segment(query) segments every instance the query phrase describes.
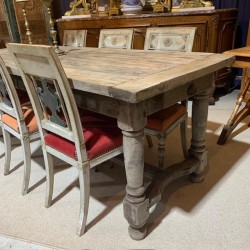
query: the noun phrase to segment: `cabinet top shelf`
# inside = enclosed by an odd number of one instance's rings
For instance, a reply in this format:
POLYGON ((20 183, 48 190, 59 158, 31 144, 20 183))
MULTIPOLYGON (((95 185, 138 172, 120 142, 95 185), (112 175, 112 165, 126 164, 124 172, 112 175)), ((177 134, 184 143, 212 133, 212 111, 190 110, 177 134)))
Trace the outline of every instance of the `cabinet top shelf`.
POLYGON ((208 15, 212 15, 217 13, 226 12, 230 12, 232 15, 232 11, 235 11, 236 16, 237 14, 237 9, 235 8, 230 8, 226 9, 204 10, 190 11, 176 12, 156 13, 148 12, 142 12, 141 14, 133 15, 128 15, 108 16, 102 16, 94 15, 90 17, 78 18, 71 18, 73 17, 67 18, 61 18, 55 21, 59 22, 72 21, 95 20, 102 20, 106 19, 113 20, 125 19, 140 18, 148 18, 161 17, 188 16, 192 15, 193 16, 204 15, 204 14, 208 15))

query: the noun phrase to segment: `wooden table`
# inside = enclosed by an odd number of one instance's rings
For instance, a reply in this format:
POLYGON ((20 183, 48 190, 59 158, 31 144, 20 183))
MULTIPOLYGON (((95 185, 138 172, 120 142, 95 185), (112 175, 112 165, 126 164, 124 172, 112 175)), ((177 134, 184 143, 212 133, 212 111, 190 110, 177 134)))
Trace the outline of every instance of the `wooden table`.
POLYGON ((232 67, 243 68, 243 73, 240 93, 237 99, 235 107, 226 125, 225 124, 221 133, 217 142, 217 143, 221 145, 225 144, 225 143, 229 136, 238 124, 249 115, 250 115, 250 46, 246 47, 245 47, 224 52, 224 54, 230 55, 234 55, 236 58, 235 62, 232 67), (244 108, 240 109, 240 105, 241 106, 244 101, 246 103, 245 104, 244 108))
MULTIPOLYGON (((126 196, 123 201, 124 207, 124 214, 129 224, 129 233, 132 238, 138 240, 143 239, 147 232, 146 222, 149 216, 149 208, 160 201, 162 191, 166 184, 180 176, 189 175, 191 180, 195 182, 202 181, 207 164, 207 151, 205 145, 205 138, 208 109, 208 99, 213 80, 214 72, 222 68, 231 66, 234 60, 233 56, 229 55, 195 52, 188 53, 129 50, 119 50, 88 48, 78 50, 74 49, 59 58, 73 87, 78 104, 89 109, 117 118, 118 124, 123 134, 124 158, 127 179, 126 196), (188 159, 163 171, 157 170, 151 173, 152 180, 150 184, 144 184, 144 129, 147 119, 147 115, 162 109, 193 95, 192 138, 188 159)), ((1 49, 0 54, 12 74, 18 75, 19 73, 9 56, 7 49, 1 49)))

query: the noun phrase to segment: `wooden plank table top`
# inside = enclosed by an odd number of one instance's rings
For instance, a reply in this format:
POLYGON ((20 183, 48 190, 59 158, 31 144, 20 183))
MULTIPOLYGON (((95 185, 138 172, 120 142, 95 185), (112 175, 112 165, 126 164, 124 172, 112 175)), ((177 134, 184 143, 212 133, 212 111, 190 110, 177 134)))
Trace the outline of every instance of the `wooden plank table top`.
MULTIPOLYGON (((61 62, 68 78, 72 80, 73 88, 80 90, 102 95, 109 96, 128 102, 136 103, 142 101, 183 84, 215 71, 223 67, 227 67, 231 65, 234 59, 231 55, 224 55, 218 54, 193 52, 189 53, 173 52, 164 52, 133 50, 126 51, 124 50, 88 48, 68 50, 68 46, 64 48, 69 51, 66 55, 60 56, 61 62)), ((12 60, 9 58, 7 49, 1 49, 0 54, 7 66, 11 69, 12 73, 18 75, 16 68, 12 60)))
MULTIPOLYGON (((126 195, 123 202, 124 210, 124 215, 129 224, 129 234, 133 239, 140 240, 147 236, 147 221, 150 215, 149 208, 161 201, 161 194, 168 183, 184 175, 189 175, 191 181, 198 182, 203 181, 207 165, 207 150, 205 144, 205 139, 208 109, 208 103, 215 72, 225 67, 231 67, 234 61, 233 55, 193 52, 188 53, 178 52, 148 51, 88 48, 76 49, 62 48, 68 50, 67 54, 59 57, 74 92, 79 105, 117 118, 117 123, 123 134, 123 144, 124 160, 127 180, 126 195), (187 159, 164 170, 157 170, 152 178, 151 185, 145 186, 144 181, 144 129, 147 123, 147 115, 174 104, 191 96, 193 101, 192 106, 192 139, 187 159)), ((9 54, 7 49, 1 49, 0 54, 11 73, 15 75, 20 75, 9 54)), ((25 56, 22 60, 28 60, 25 56)), ((31 68, 37 65, 30 65, 31 68)))

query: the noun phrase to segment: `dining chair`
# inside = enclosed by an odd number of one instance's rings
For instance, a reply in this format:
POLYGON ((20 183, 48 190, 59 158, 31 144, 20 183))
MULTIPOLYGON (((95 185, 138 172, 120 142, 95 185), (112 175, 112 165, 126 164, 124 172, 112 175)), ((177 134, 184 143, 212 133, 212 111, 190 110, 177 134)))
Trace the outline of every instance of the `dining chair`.
POLYGON ((97 165, 114 157, 122 153, 122 134, 117 125, 117 120, 91 111, 83 110, 78 110, 70 84, 58 57, 52 47, 43 45, 29 45, 8 43, 7 47, 15 62, 20 72, 36 115, 40 132, 46 172, 46 191, 45 206, 48 207, 52 204, 52 197, 54 181, 53 158, 56 157, 77 168, 78 172, 80 191, 80 211, 77 229, 77 234, 82 235, 85 229, 89 205, 90 185, 90 169, 97 165))
POLYGON ((191 52, 193 47, 194 39, 195 35, 196 27, 162 27, 158 28, 147 28, 146 33, 144 46, 144 50, 160 50, 171 51, 191 52))
MULTIPOLYGON (((167 137, 176 127, 180 125, 181 139, 183 153, 185 158, 186 158, 188 154, 187 149, 187 127, 188 117, 187 108, 188 100, 184 100, 180 103, 177 103, 169 107, 152 114, 147 117, 147 125, 145 129, 145 136, 149 147, 153 147, 151 136, 156 136, 158 140, 158 168, 164 168, 165 150, 165 142, 167 137)), ((176 51, 187 52, 191 52, 193 45, 196 27, 162 27, 160 28, 149 28, 146 30, 146 34, 144 46, 144 50, 162 50, 171 52, 176 51)))
POLYGON ((106 48, 125 49, 132 49, 133 45, 134 33, 134 29, 101 29, 100 32, 99 38, 99 42, 98 47, 101 48, 106 48))
POLYGON ((66 30, 64 31, 63 42, 63 46, 78 47, 86 47, 86 44, 87 30, 66 30))
POLYGON ((8 175, 10 171, 11 155, 11 136, 13 136, 20 140, 22 148, 24 163, 24 173, 22 189, 22 195, 26 194, 28 191, 30 177, 31 165, 31 156, 30 141, 40 138, 37 124, 36 119, 27 94, 25 90, 16 90, 12 78, 9 73, 4 63, 2 58, 0 56, 0 119, 4 141, 5 157, 4 174, 8 175))

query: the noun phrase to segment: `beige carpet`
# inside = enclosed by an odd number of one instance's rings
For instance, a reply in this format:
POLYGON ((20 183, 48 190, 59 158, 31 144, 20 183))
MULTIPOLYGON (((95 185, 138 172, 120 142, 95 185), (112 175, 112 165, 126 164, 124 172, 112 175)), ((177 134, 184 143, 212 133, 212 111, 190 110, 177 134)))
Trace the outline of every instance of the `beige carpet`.
MULTIPOLYGON (((170 185, 166 190, 162 200, 152 213, 149 222, 149 234, 144 240, 138 242, 129 238, 127 231, 128 225, 123 216, 122 200, 125 194, 124 190, 126 183, 124 169, 120 166, 111 169, 109 164, 102 164, 98 173, 92 172, 91 179, 91 196, 87 230, 83 236, 79 237, 75 234, 79 203, 79 192, 76 169, 56 167, 55 181, 54 204, 49 208, 44 208, 45 176, 39 143, 35 141, 32 145, 34 154, 32 165, 30 192, 24 196, 20 195, 22 181, 23 167, 21 150, 19 146, 13 150, 12 171, 7 177, 3 175, 4 156, 2 140, 0 144, 0 165, 2 170, 0 176, 0 235, 9 236, 13 238, 61 249, 200 249, 250 249, 250 156, 249 152, 250 130, 245 123, 250 122, 249 118, 234 132, 229 142, 222 147, 216 144, 223 125, 228 119, 236 98, 237 90, 229 95, 220 98, 216 105, 209 108, 209 118, 207 134, 207 147, 209 151, 209 171, 204 182, 200 184, 190 184, 185 177, 170 185)), ((167 139, 167 166, 182 159, 178 129, 167 139)), ((156 147, 149 149, 145 146, 146 154, 146 161, 152 164, 157 160, 156 147)))

